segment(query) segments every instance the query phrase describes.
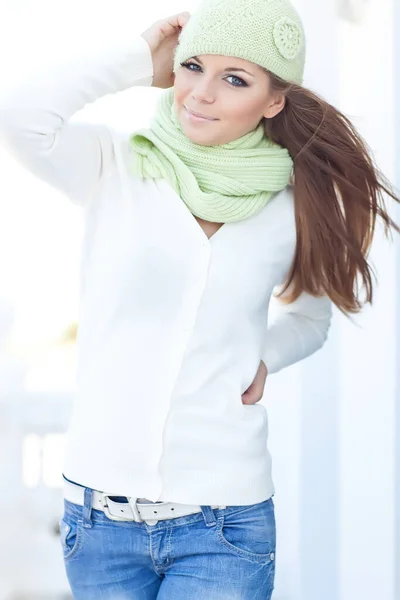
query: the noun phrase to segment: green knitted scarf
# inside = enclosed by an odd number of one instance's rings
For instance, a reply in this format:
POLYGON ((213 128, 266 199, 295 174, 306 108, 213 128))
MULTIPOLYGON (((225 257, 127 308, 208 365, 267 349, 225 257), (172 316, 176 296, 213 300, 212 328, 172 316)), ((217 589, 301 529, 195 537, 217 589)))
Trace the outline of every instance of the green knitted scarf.
POLYGON ((286 187, 289 182, 293 163, 288 151, 266 138, 262 120, 256 129, 233 141, 221 145, 207 146, 197 144, 191 141, 183 132, 174 107, 174 88, 170 87, 160 97, 155 115, 151 121, 150 128, 136 131, 129 138, 132 151, 131 171, 134 176, 156 179, 165 177, 195 216, 208 221, 222 223, 242 220, 260 211, 275 194, 286 187))

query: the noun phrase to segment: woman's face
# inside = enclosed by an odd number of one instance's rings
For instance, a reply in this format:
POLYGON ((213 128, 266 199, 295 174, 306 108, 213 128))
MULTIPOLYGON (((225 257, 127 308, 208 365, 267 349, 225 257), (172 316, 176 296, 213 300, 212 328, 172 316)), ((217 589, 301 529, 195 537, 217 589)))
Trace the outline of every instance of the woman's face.
POLYGON ((178 117, 184 134, 195 143, 207 146, 224 144, 234 140, 255 129, 263 117, 272 118, 284 107, 284 96, 271 93, 269 75, 260 66, 243 59, 219 55, 200 55, 186 61, 177 69, 174 82, 174 102, 178 117), (191 118, 188 109, 214 119, 215 120, 202 120, 191 118))

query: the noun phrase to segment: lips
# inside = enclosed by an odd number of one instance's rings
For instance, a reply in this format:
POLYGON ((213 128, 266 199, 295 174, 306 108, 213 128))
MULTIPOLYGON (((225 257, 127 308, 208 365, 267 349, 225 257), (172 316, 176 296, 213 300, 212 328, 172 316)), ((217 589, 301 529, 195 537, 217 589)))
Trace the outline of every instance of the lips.
POLYGON ((213 118, 212 118, 197 112, 192 110, 185 106, 186 110, 190 113, 197 117, 203 118, 212 121, 217 119, 213 118))

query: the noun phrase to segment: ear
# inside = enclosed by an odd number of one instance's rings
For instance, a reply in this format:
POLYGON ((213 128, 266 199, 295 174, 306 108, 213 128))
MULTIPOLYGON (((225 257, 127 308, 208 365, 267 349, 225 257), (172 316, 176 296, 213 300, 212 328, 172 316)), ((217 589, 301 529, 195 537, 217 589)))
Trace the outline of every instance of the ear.
POLYGON ((284 94, 276 94, 270 96, 269 100, 263 116, 266 118, 272 118, 282 111, 286 103, 286 98, 284 94))

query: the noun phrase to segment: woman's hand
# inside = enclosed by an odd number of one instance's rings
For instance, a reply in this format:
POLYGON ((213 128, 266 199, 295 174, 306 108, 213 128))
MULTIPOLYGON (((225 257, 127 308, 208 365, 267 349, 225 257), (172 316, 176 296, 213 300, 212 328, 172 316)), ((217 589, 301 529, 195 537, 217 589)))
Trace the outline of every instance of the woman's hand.
POLYGON ((149 45, 152 55, 154 76, 152 86, 164 89, 172 87, 174 83, 173 63, 174 59, 174 52, 177 45, 181 31, 191 16, 189 12, 185 11, 178 14, 157 21, 145 31, 141 35, 149 45))
POLYGON ((255 378, 250 386, 242 396, 242 400, 243 404, 254 404, 260 400, 261 400, 264 391, 265 383, 268 374, 268 370, 264 362, 260 360, 260 364, 255 378))

